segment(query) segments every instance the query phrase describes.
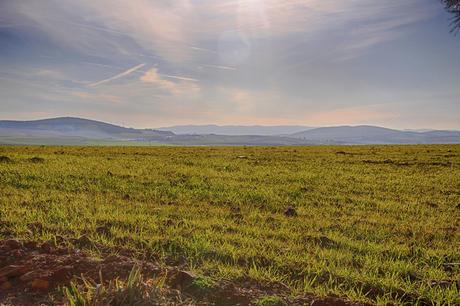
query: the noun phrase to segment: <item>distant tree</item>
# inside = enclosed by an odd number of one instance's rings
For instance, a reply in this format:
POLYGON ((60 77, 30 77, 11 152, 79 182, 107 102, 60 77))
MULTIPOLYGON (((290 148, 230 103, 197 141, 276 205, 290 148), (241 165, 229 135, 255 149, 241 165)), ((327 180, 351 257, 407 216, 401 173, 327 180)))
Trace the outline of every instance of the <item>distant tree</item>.
POLYGON ((445 6, 448 12, 453 14, 452 23, 451 22, 452 27, 451 31, 455 34, 457 34, 460 30, 460 0, 441 0, 445 6))

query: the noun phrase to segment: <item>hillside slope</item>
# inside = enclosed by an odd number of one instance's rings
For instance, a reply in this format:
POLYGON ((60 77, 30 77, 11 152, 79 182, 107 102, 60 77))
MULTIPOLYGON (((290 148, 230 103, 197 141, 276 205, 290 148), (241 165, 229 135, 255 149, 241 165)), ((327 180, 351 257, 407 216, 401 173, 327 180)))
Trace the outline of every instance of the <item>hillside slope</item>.
POLYGON ((16 136, 21 137, 49 137, 64 138, 99 139, 122 140, 161 140, 174 135, 172 132, 159 131, 153 130, 142 130, 123 127, 98 121, 79 118, 66 117, 57 118, 29 121, 0 121, 0 135, 12 137, 16 136))
MULTIPOLYGON (((311 129, 307 128, 303 131, 289 134, 282 134, 281 132, 302 128, 298 126, 252 126, 248 127, 236 126, 196 126, 204 132, 202 133, 177 134, 171 131, 152 129, 142 129, 128 128, 98 121, 71 117, 58 118, 28 121, 0 121, 0 144, 42 144, 69 145, 76 144, 80 145, 91 144, 145 145, 154 144, 191 145, 228 145, 233 146, 244 145, 265 146, 332 144, 449 144, 460 143, 460 131, 439 131, 431 130, 423 132, 411 131, 403 131, 373 126, 352 126, 324 127, 311 129), (223 134, 205 132, 219 129, 223 134), (245 131, 251 134, 239 135, 245 131), (258 131, 262 135, 252 134, 258 131), (270 133, 280 133, 276 135, 270 135, 270 133)), ((190 125, 183 128, 190 129, 190 125)))
POLYGON ((325 127, 313 129, 289 135, 291 137, 305 140, 309 142, 325 144, 329 143, 334 144, 413 144, 460 143, 460 131, 433 131, 423 132, 403 131, 379 127, 373 126, 339 126, 337 127, 325 127))

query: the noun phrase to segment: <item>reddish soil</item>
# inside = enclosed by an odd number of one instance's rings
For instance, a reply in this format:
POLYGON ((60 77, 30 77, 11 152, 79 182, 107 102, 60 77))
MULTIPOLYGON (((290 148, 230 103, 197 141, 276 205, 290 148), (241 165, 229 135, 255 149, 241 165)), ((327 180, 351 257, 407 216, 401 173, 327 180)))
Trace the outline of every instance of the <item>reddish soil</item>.
POLYGON ((62 296, 59 292, 60 287, 68 285, 71 280, 78 280, 84 277, 98 282, 101 274, 105 282, 116 278, 125 279, 134 266, 139 267, 146 278, 150 279, 166 275, 166 282, 173 294, 184 296, 183 300, 191 297, 201 305, 213 304, 222 305, 248 305, 260 296, 275 295, 283 297, 288 305, 334 305, 341 306, 362 304, 352 303, 338 297, 330 297, 318 299, 311 296, 300 297, 293 300, 289 298, 289 289, 281 284, 272 284, 265 286, 248 280, 236 283, 222 282, 210 291, 204 292, 194 289, 191 285, 195 278, 194 274, 175 267, 161 267, 153 262, 137 260, 132 256, 126 255, 108 255, 98 258, 92 257, 86 252, 61 246, 56 246, 50 243, 23 242, 12 239, 0 241, 0 304, 17 305, 63 304, 62 296))
POLYGON ((59 286, 68 285, 71 280, 82 276, 89 279, 98 280, 100 271, 104 279, 126 278, 134 266, 138 266, 149 275, 157 274, 161 271, 152 263, 140 262, 130 258, 121 256, 108 256, 103 259, 98 259, 90 256, 86 253, 78 250, 72 250, 62 247, 56 247, 49 243, 23 242, 11 239, 0 241, 0 304, 7 302, 16 305, 29 305, 41 302, 50 302, 50 294, 56 292, 59 286))

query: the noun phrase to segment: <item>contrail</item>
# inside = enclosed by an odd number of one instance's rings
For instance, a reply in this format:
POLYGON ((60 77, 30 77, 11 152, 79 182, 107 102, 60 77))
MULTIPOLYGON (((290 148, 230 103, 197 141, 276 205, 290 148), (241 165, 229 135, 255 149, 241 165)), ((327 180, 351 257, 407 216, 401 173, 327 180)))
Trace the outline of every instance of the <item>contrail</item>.
POLYGON ((128 75, 145 66, 146 64, 144 63, 139 65, 138 65, 127 70, 111 77, 106 79, 101 80, 90 84, 87 86, 91 87, 95 87, 108 82, 115 80, 128 75))
POLYGON ((219 52, 216 52, 216 51, 204 48, 192 46, 188 46, 188 48, 190 48, 192 50, 206 52, 217 54, 219 52))
POLYGON ((201 64, 201 66, 209 68, 212 68, 226 70, 237 70, 237 68, 233 67, 226 66, 212 65, 203 64, 202 66, 201 64))
POLYGON ((171 78, 185 81, 198 82, 199 82, 199 80, 187 77, 178 76, 163 74, 157 74, 159 75, 167 78, 171 78))

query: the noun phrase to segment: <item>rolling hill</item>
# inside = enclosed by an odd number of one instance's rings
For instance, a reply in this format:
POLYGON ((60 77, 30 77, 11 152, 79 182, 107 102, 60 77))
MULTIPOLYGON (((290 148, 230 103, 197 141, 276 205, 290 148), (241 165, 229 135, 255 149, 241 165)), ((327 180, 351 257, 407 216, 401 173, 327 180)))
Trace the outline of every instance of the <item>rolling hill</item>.
POLYGON ((305 131, 312 128, 306 126, 292 125, 283 125, 271 126, 253 125, 249 126, 237 125, 221 125, 223 126, 215 125, 177 125, 179 126, 174 126, 158 128, 158 130, 167 131, 171 131, 179 135, 203 135, 212 134, 234 136, 256 135, 261 136, 274 136, 287 135, 305 131))
POLYGON ((340 126, 336 127, 325 127, 307 130, 302 132, 291 134, 290 137, 301 139, 312 143, 325 144, 425 144, 448 143, 460 143, 460 131, 430 131, 424 132, 404 131, 379 127, 373 126, 340 126))
POLYGON ((29 121, 0 121, 0 137, 23 139, 49 139, 66 143, 83 142, 91 140, 134 141, 160 141, 174 135, 172 132, 161 131, 145 129, 139 129, 127 128, 98 121, 79 118, 66 117, 57 118, 29 121))
POLYGON ((56 118, 30 121, 14 121, 8 120, 0 121, 0 144, 18 144, 73 145, 102 144, 145 145, 160 144, 183 145, 303 145, 330 144, 423 144, 460 143, 460 131, 440 131, 432 130, 420 132, 414 131, 404 131, 373 126, 347 126, 312 128, 297 126, 189 126, 177 127, 172 131, 162 129, 140 129, 128 128, 93 120, 69 117, 56 118), (304 130, 288 134, 284 133, 301 128, 304 130), (221 133, 207 133, 211 131, 221 131, 221 133), (249 134, 240 134, 246 131, 249 134), (196 132, 202 131, 202 133, 191 133, 196 132))

